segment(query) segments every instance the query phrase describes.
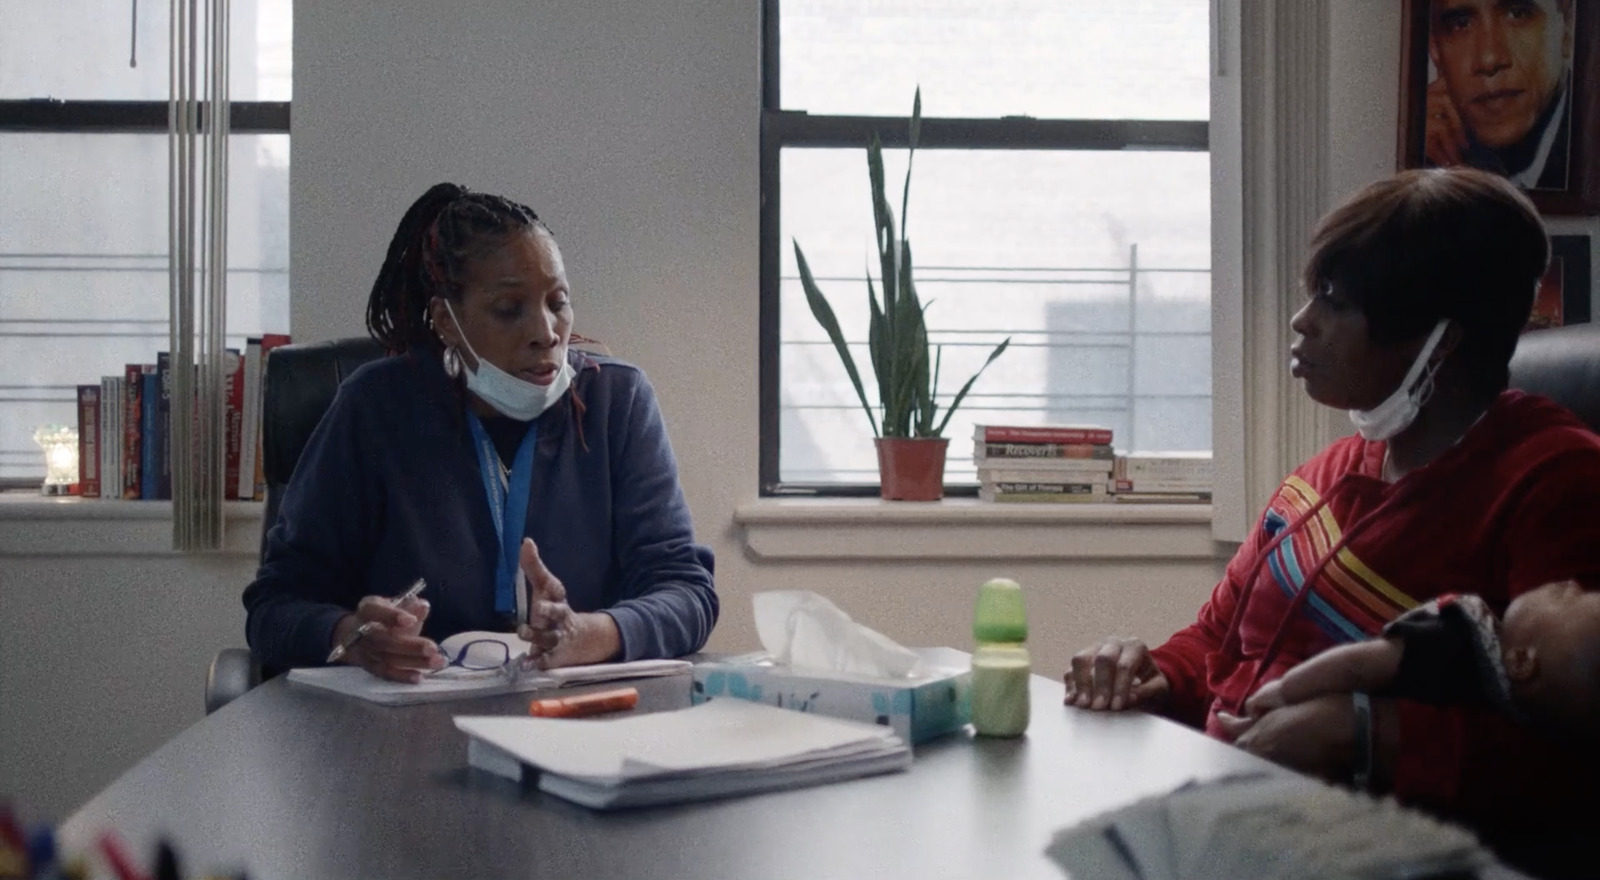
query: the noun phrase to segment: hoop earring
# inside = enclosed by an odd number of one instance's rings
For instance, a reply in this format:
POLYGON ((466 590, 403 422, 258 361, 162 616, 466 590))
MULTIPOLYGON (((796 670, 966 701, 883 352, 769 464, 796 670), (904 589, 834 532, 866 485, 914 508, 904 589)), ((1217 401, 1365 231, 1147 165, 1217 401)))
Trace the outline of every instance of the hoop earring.
POLYGON ((443 368, 448 377, 452 379, 459 379, 463 371, 463 365, 461 356, 456 346, 447 346, 443 355, 443 368))

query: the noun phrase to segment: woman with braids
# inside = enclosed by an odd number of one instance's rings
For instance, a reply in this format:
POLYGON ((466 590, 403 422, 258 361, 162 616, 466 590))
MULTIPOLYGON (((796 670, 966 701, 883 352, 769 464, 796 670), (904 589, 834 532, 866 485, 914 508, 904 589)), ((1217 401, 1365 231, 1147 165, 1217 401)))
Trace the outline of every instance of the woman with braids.
POLYGON ((517 629, 541 667, 680 656, 703 646, 718 617, 710 550, 696 543, 666 431, 651 385, 637 367, 570 349, 574 310, 556 239, 530 208, 501 197, 440 183, 411 205, 396 231, 368 301, 367 328, 393 355, 358 369, 347 379, 310 439, 285 492, 256 580, 244 592, 249 645, 259 662, 272 669, 320 664, 362 624, 377 624, 341 658, 385 679, 414 682, 445 663, 437 641, 463 631, 517 629), (395 606, 390 599, 420 577, 428 584, 422 597, 395 606))

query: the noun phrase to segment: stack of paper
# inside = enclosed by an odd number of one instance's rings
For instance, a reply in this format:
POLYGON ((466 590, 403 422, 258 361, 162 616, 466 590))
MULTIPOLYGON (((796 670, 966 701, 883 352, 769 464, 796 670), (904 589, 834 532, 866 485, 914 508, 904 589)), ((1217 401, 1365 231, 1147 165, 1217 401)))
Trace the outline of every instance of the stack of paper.
POLYGON ((1186 787, 1098 817, 1057 834, 1047 853, 1075 880, 1229 880, 1236 878, 1322 878, 1328 880, 1426 877, 1460 872, 1465 875, 1493 861, 1471 833, 1399 806, 1393 800, 1379 800, 1286 774, 1237 777, 1186 787))
MULTIPOLYGON (((576 686, 608 681, 672 675, 689 671, 693 665, 684 660, 646 660, 523 671, 511 668, 485 670, 450 667, 424 677, 420 683, 413 684, 380 679, 359 668, 348 666, 293 669, 287 676, 292 685, 328 691, 387 705, 406 705, 534 691, 543 689, 576 686)), ((500 642, 506 646, 504 657, 519 658, 527 653, 528 643, 506 633, 466 632, 446 639, 439 645, 447 657, 453 657, 469 643, 500 642)))
POLYGON ((469 735, 468 761, 472 766, 520 781, 525 768, 539 770, 539 789, 594 809, 612 809, 707 799, 806 786, 904 769, 913 761, 909 747, 885 727, 791 711, 729 698, 677 711, 635 715, 612 720, 505 717, 456 717, 456 726, 469 735))

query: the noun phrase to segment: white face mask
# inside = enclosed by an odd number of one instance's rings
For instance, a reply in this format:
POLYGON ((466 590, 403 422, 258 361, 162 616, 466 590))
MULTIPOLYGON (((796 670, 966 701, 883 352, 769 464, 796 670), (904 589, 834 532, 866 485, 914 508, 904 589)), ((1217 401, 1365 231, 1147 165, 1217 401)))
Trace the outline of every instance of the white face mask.
POLYGON ((521 421, 532 421, 556 403, 571 385, 574 373, 570 363, 564 360, 551 384, 541 385, 523 380, 503 371, 478 355, 466 338, 447 299, 444 305, 456 324, 463 344, 479 365, 476 370, 466 370, 466 386, 470 391, 503 415, 521 421))
POLYGON ((1399 434, 1412 424, 1433 391, 1433 377, 1438 365, 1428 363, 1429 359, 1441 340, 1449 322, 1442 318, 1434 328, 1405 377, 1392 394, 1372 410, 1349 410, 1349 417, 1362 437, 1369 441, 1386 441, 1399 434))

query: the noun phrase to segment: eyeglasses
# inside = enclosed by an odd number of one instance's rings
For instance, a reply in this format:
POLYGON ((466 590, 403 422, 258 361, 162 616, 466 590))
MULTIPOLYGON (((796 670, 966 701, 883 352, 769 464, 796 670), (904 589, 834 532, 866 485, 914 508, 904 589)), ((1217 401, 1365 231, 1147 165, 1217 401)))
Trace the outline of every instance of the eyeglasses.
POLYGON ((446 666, 430 672, 432 676, 450 679, 464 679, 483 678, 510 673, 514 666, 508 645, 501 641, 490 639, 480 639, 463 644, 454 657, 449 657, 446 666))

